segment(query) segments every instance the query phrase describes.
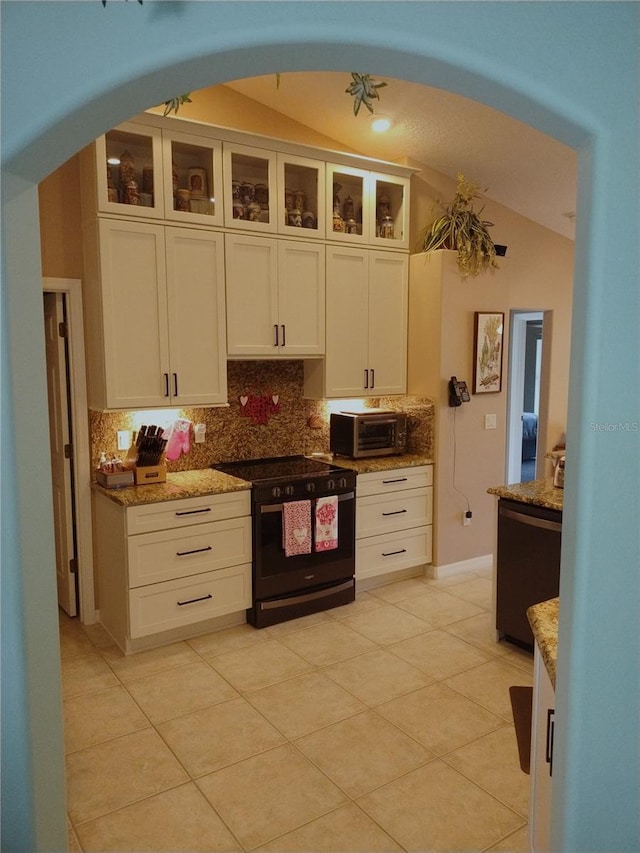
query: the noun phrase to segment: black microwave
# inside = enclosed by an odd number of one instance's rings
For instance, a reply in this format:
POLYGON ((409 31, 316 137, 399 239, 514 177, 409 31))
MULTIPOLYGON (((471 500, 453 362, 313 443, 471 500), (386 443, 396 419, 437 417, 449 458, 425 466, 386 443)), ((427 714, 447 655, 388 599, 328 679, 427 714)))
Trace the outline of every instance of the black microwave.
POLYGON ((407 445, 407 415, 392 411, 370 410, 371 411, 332 413, 330 417, 330 448, 333 453, 352 458, 361 458, 405 454, 407 445))

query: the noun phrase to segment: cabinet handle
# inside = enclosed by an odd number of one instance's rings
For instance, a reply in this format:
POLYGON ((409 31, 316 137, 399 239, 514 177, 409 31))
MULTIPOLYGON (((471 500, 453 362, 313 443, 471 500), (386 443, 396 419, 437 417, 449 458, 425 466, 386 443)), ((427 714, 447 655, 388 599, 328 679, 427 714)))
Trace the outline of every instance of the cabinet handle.
POLYGON ((208 594, 203 596, 189 600, 185 601, 178 601, 177 604, 178 606, 182 606, 201 601, 207 600, 213 598, 212 594, 208 594))
POLYGON ((178 388, 177 373, 173 373, 174 394, 174 396, 178 397, 178 388))
POLYGON ((375 369, 371 369, 371 389, 374 389, 375 387, 375 369))
POLYGON ((400 478, 388 480, 383 480, 383 484, 391 484, 396 483, 403 482, 407 481, 408 477, 402 477, 404 478, 400 478))
POLYGON ((279 346, 278 325, 274 323, 275 339, 274 346, 277 347, 279 346))
POLYGON ((210 507, 205 508, 186 511, 176 511, 175 514, 177 517, 190 515, 194 514, 207 513, 212 511, 210 507))
POLYGON ((199 553, 205 552, 213 550, 211 546, 207 546, 202 548, 190 550, 185 552, 176 552, 176 556, 180 556, 178 557, 199 553))
POLYGON ((404 549, 404 548, 399 550, 391 552, 382 552, 382 556, 388 556, 397 555, 403 553, 405 553, 407 549, 404 549))
POLYGON ((283 347, 286 346, 285 326, 284 324, 281 325, 282 333, 282 344, 281 344, 283 347))
POLYGON ((549 775, 552 777, 553 761, 554 730, 555 726, 554 715, 556 710, 553 709, 547 709, 547 725, 546 740, 545 759, 549 766, 549 775))
POLYGON ((169 374, 165 372, 163 375, 164 377, 164 383, 165 387, 164 396, 168 398, 169 396, 169 374))
POLYGON ((383 512, 382 515, 385 516, 393 516, 393 515, 406 513, 408 511, 405 509, 401 509, 403 510, 388 512, 383 512))
POLYGON ((369 388, 369 373, 368 368, 364 370, 365 377, 365 381, 364 386, 365 390, 369 388))

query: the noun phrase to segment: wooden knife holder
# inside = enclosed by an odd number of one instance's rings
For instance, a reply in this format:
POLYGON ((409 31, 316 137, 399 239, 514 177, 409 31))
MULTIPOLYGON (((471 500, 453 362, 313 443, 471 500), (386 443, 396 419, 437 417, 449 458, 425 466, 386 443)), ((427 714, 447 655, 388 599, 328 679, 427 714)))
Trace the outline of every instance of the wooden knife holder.
POLYGON ((160 465, 154 466, 135 467, 135 485, 166 483, 167 473, 166 463, 161 463, 160 465))

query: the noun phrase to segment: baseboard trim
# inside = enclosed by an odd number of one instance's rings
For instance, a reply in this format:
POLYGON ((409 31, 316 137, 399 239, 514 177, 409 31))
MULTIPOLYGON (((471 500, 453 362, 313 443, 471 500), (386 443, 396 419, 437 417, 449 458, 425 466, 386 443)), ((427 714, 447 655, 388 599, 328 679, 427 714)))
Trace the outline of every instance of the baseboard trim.
POLYGON ((448 577, 460 574, 481 571, 485 571, 493 568, 493 554, 489 554, 439 566, 430 565, 426 567, 426 576, 433 579, 448 577))

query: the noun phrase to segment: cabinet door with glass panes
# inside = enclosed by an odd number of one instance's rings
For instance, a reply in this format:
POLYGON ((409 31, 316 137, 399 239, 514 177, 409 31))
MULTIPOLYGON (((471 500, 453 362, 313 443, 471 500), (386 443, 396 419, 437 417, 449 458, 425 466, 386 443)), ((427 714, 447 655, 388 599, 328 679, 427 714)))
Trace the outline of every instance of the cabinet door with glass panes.
POLYGON ((239 229, 248 232, 275 232, 277 227, 276 152, 224 142, 223 147, 224 202, 224 223, 226 227, 239 229))
POLYGON ((206 137, 169 131, 164 130, 163 135, 163 168, 165 211, 165 219, 179 222, 219 226, 223 226, 222 151, 222 142, 206 137))
POLYGON ((369 171, 331 164, 326 164, 326 206, 327 216, 326 239, 355 244, 368 244, 370 227, 368 222, 370 207, 367 201, 369 171))
POLYGON ((371 173, 369 177, 369 190, 367 197, 369 208, 367 219, 369 226, 368 242, 373 245, 393 249, 409 248, 409 179, 402 177, 371 173))
POLYGON ((95 166, 97 170, 93 187, 87 187, 88 192, 95 188, 94 208, 101 212, 143 218, 164 218, 164 206, 162 172, 162 134, 160 129, 131 123, 124 123, 95 140, 95 166))
POLYGON ((307 238, 325 238, 325 165, 322 161, 278 153, 277 158, 277 213, 278 229, 280 233, 307 238))

